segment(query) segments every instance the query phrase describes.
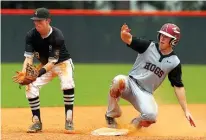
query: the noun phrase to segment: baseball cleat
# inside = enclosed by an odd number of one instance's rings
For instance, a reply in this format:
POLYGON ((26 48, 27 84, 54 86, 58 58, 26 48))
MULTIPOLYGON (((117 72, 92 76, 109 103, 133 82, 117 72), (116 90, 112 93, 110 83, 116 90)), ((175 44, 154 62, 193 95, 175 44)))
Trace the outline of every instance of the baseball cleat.
POLYGON ((34 116, 33 119, 33 124, 28 128, 27 133, 34 133, 41 132, 42 128, 42 124, 39 120, 37 116, 34 116))
POLYGON ((65 124, 65 128, 66 132, 64 133, 74 133, 74 130, 73 121, 67 121, 66 119, 65 124))
POLYGON ((105 119, 109 128, 117 128, 117 123, 114 118, 110 117, 108 117, 105 113, 105 119))
POLYGON ((138 118, 134 118, 131 122, 132 125, 137 129, 141 129, 142 127, 140 124, 140 119, 138 118))

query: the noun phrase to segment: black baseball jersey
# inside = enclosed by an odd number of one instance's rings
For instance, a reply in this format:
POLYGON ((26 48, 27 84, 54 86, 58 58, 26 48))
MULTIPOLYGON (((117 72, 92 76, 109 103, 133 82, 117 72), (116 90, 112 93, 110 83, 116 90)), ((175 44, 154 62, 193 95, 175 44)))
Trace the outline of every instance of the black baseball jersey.
POLYGON ((70 58, 70 54, 68 52, 66 48, 65 42, 63 34, 60 29, 57 28, 52 26, 50 32, 46 38, 42 38, 38 31, 34 28, 29 31, 26 36, 26 43, 24 56, 27 57, 32 57, 34 56, 44 65, 48 63, 48 61, 54 62, 56 64, 66 60, 70 58))
POLYGON ((168 78, 171 83, 172 86, 183 87, 182 76, 181 64, 179 59, 175 53, 174 52, 174 51, 167 55, 163 55, 160 50, 159 48, 159 44, 155 42, 143 39, 138 39, 134 37, 133 38, 132 42, 130 45, 126 45, 128 46, 139 53, 136 60, 131 71, 130 70, 129 75, 137 81, 139 85, 149 92, 153 92, 158 88, 168 74, 168 78))

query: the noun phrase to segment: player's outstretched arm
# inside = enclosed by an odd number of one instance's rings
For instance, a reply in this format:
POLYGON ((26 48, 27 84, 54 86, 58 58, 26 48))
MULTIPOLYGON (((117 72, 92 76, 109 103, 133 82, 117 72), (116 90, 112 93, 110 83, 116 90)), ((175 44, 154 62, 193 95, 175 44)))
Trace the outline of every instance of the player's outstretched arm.
POLYGON ((171 83, 172 87, 174 87, 174 90, 177 98, 184 112, 186 117, 190 123, 190 124, 192 124, 190 125, 195 127, 195 124, 191 114, 190 113, 189 108, 188 110, 186 98, 184 85, 182 81, 182 70, 180 62, 168 75, 169 80, 171 83))
POLYGON ((188 110, 187 105, 185 93, 185 91, 184 87, 178 87, 174 86, 174 90, 177 98, 184 112, 186 112, 188 110))
POLYGON ((174 86, 175 93, 180 105, 181 105, 182 108, 185 114, 185 116, 190 123, 192 127, 193 126, 196 127, 195 123, 194 122, 193 118, 187 106, 187 104, 185 92, 185 88, 183 87, 178 87, 174 86))

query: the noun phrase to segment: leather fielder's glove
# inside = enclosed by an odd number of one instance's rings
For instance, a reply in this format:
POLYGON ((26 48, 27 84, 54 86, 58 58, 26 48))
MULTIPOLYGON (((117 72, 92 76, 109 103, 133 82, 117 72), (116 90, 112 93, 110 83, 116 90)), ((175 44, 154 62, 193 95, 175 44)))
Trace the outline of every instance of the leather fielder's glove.
POLYGON ((26 68, 26 72, 23 72, 17 71, 15 77, 14 75, 13 80, 16 84, 17 83, 21 85, 27 85, 31 83, 36 80, 36 79, 38 76, 38 71, 36 67, 32 65, 28 64, 27 64, 26 68))

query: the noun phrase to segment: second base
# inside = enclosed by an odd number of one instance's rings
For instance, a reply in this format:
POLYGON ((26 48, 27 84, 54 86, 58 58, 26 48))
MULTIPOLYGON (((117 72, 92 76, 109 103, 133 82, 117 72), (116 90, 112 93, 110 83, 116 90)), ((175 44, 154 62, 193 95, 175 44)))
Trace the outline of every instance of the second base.
POLYGON ((102 127, 104 128, 100 128, 95 130, 91 132, 92 135, 101 136, 120 136, 127 135, 129 131, 128 129, 118 129, 112 128, 102 127))

